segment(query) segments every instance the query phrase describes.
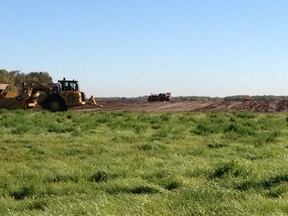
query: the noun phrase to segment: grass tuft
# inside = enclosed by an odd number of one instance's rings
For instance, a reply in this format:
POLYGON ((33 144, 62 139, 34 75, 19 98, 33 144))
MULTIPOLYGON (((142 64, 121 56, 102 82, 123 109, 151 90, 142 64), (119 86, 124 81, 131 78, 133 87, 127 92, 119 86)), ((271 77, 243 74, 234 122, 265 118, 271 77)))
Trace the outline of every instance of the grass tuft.
POLYGON ((29 210, 36 210, 45 211, 48 206, 48 203, 46 201, 42 200, 38 200, 34 201, 34 199, 31 203, 30 201, 27 206, 29 210))
POLYGON ((285 193, 287 193, 287 189, 283 187, 275 187, 277 188, 273 188, 266 193, 266 196, 269 198, 281 198, 285 196, 285 193))
POLYGON ((274 191, 272 192, 270 191, 272 196, 272 194, 277 192, 278 191, 272 188, 275 188, 282 184, 287 184, 288 182, 288 174, 281 174, 279 175, 278 175, 267 177, 261 180, 253 179, 242 182, 236 186, 236 189, 243 191, 246 191, 252 189, 266 189, 274 191))
POLYGON ((78 176, 74 175, 70 175, 64 174, 66 175, 60 174, 52 174, 47 176, 46 176, 44 180, 44 183, 50 183, 65 182, 69 182, 69 181, 73 182, 78 183, 79 179, 78 176))
POLYGON ((223 148, 229 146, 227 144, 219 143, 212 143, 207 145, 208 147, 209 148, 214 149, 223 148))
POLYGON ((98 171, 89 177, 89 181, 93 182, 97 182, 97 183, 101 182, 105 182, 110 178, 112 177, 106 172, 104 171, 98 171))
POLYGON ((179 189, 182 185, 183 184, 179 181, 175 180, 171 180, 165 184, 164 188, 167 190, 172 190, 179 189))
POLYGON ((130 193, 135 194, 153 194, 158 193, 161 191, 158 188, 150 186, 138 186, 130 189, 130 193))
POLYGON ((240 175, 241 174, 243 170, 237 165, 237 163, 233 162, 230 162, 218 165, 216 169, 208 176, 213 179, 214 178, 222 178, 228 175, 231 175, 236 177, 240 175))
POLYGON ((275 142, 277 138, 277 136, 278 138, 280 134, 279 133, 279 132, 274 131, 272 132, 271 132, 265 140, 265 142, 270 143, 275 142))
POLYGON ((24 186, 10 193, 10 196, 15 199, 17 200, 21 200, 25 198, 33 195, 35 191, 35 189, 33 185, 29 185, 31 186, 24 186))
POLYGON ((153 144, 147 143, 146 144, 142 144, 138 146, 138 148, 139 150, 148 151, 156 148, 153 144))
POLYGON ((280 184, 284 183, 288 183, 288 174, 286 173, 287 174, 282 174, 270 177, 267 178, 262 181, 261 184, 264 188, 269 188, 274 187, 280 184))
POLYGON ((138 181, 136 182, 132 182, 128 184, 127 183, 123 184, 117 184, 107 188, 106 191, 107 192, 110 194, 139 194, 137 195, 146 194, 155 194, 159 193, 163 191, 163 188, 160 187, 156 185, 144 182, 140 182, 138 181))

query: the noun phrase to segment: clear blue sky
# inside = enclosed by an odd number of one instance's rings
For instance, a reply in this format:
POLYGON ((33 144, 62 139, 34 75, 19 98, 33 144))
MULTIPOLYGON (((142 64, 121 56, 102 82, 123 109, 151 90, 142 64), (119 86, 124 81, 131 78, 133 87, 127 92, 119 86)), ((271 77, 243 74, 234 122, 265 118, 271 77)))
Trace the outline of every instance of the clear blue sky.
POLYGON ((224 96, 244 94, 255 95, 288 95, 288 0, 283 0, 0 0, 0 68, 8 70, 20 70, 25 73, 39 71, 44 71, 49 73, 55 81, 64 77, 79 80, 82 90, 97 97, 108 96, 134 97, 169 91, 176 96, 224 96))

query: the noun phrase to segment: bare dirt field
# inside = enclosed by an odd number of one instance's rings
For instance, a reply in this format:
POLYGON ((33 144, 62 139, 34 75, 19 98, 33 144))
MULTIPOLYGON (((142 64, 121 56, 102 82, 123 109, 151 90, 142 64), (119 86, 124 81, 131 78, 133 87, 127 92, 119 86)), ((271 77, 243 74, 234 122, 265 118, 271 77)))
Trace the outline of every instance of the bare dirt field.
POLYGON ((110 102, 99 102, 97 103, 103 105, 103 107, 97 106, 87 106, 79 108, 75 108, 72 110, 78 111, 82 110, 99 111, 137 111, 160 112, 201 112, 214 111, 233 112, 237 111, 258 112, 283 112, 288 111, 288 101, 234 101, 226 102, 228 101, 214 102, 192 101, 179 102, 175 102, 171 101, 172 102, 110 102))

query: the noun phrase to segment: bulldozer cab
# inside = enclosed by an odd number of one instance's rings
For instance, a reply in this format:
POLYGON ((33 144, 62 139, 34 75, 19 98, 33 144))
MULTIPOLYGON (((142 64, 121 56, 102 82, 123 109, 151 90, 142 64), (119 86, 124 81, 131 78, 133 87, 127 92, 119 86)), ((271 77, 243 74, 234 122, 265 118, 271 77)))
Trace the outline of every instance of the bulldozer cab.
POLYGON ((60 90, 58 93, 60 97, 64 100, 66 107, 72 107, 81 105, 85 104, 85 102, 84 93, 80 92, 78 81, 74 80, 66 80, 64 77, 63 80, 58 80, 60 90))
POLYGON ((62 80, 57 81, 59 82, 61 86, 61 90, 64 91, 71 91, 69 90, 75 91, 79 91, 78 81, 72 80, 66 80, 65 78, 62 80))

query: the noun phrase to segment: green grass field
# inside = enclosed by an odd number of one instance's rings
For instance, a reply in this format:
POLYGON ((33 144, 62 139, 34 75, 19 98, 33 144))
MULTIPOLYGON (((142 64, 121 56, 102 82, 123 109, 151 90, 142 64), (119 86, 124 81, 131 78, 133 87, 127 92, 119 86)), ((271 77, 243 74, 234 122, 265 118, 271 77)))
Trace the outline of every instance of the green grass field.
POLYGON ((288 118, 286 114, 222 113, 215 112, 205 113, 159 113, 137 112, 66 112, 60 113, 0 110, 0 215, 260 215, 288 215, 288 118))

